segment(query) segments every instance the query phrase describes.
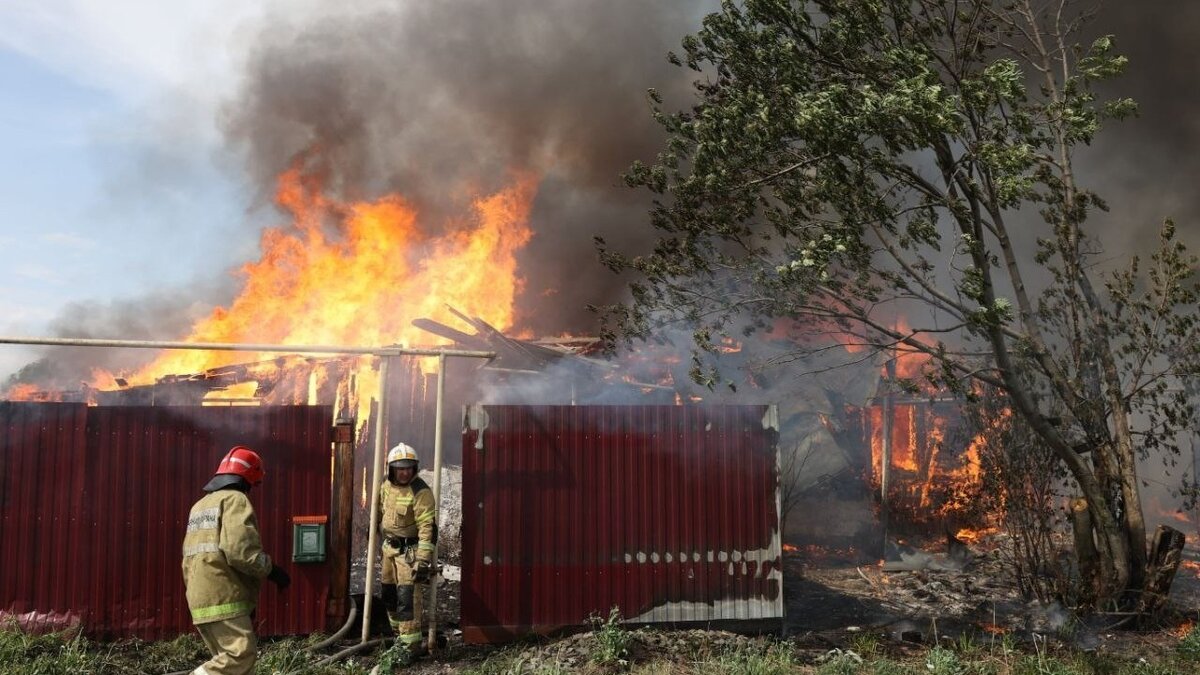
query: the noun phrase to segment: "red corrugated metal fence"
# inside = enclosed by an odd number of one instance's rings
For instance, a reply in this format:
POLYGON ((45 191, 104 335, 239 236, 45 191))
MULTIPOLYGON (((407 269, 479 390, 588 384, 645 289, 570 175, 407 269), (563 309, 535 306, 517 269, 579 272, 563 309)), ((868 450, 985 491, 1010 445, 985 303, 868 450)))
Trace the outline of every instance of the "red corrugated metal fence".
POLYGON ((284 594, 265 583, 255 621, 260 635, 300 634, 326 629, 326 603, 330 587, 329 564, 292 564, 292 516, 329 515, 331 496, 330 432, 333 412, 325 406, 245 407, 87 407, 81 404, 0 403, 0 612, 34 629, 57 629, 80 623, 88 635, 104 638, 133 636, 152 640, 191 631, 180 570, 180 547, 190 507, 229 446, 245 444, 262 454, 268 471, 264 484, 251 492, 266 550, 290 572, 293 583, 284 594))
POLYGON ((484 406, 468 409, 463 445, 463 574, 461 622, 468 641, 500 641, 529 631, 546 632, 584 623, 592 615, 606 616, 615 605, 629 622, 781 621, 783 613, 777 446, 774 406, 484 406))

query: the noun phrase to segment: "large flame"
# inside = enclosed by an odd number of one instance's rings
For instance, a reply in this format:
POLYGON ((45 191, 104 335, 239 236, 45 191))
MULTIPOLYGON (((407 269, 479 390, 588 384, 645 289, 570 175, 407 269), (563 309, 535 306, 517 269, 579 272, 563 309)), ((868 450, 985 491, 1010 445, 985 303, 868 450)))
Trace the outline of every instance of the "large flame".
POLYGON ((984 480, 981 456, 990 439, 1011 417, 1010 411, 1003 410, 963 446, 947 433, 957 424, 948 408, 922 399, 910 398, 887 406, 879 402, 861 411, 871 455, 871 472, 866 479, 877 489, 881 486, 885 438, 890 441, 887 448, 889 473, 888 494, 892 510, 902 510, 913 524, 945 518, 953 520, 969 516, 977 507, 976 502, 984 480))
MULTIPOLYGON (((241 267, 244 287, 228 308, 218 308, 195 326, 186 341, 361 346, 431 344, 435 339, 410 325, 417 316, 453 322, 445 307, 448 303, 503 329, 513 326, 514 299, 521 286, 516 267, 516 254, 532 236, 527 220, 537 180, 527 175, 517 177, 509 188, 474 201, 467 224, 439 237, 430 233, 411 204, 396 194, 368 202, 345 203, 326 195, 318 179, 295 166, 280 177, 275 201, 293 219, 290 224, 265 231, 261 239, 262 257, 241 267)), ((127 378, 130 384, 149 383, 166 374, 198 372, 247 359, 247 354, 230 352, 168 351, 127 378)))
MULTIPOLYGON (((290 219, 285 225, 266 230, 261 237, 261 258, 241 266, 242 288, 234 300, 198 322, 184 339, 189 342, 357 346, 433 346, 447 342, 412 326, 413 318, 426 318, 453 323, 450 306, 506 331, 515 328, 515 299, 523 283, 517 272, 517 254, 533 235, 527 221, 537 184, 536 176, 516 173, 506 189, 474 199, 461 217, 445 223, 428 223, 404 197, 392 193, 372 201, 348 202, 329 195, 319 174, 309 170, 303 158, 279 177, 275 203, 290 219)), ((356 416, 365 424, 371 398, 379 389, 379 373, 370 359, 284 357, 274 353, 181 350, 165 352, 133 373, 114 373, 95 368, 84 392, 103 392, 133 386, 220 378, 209 391, 224 402, 254 401, 256 383, 269 382, 270 403, 333 403, 338 413, 356 416)), ((31 386, 9 390, 8 399, 59 400, 31 386)))

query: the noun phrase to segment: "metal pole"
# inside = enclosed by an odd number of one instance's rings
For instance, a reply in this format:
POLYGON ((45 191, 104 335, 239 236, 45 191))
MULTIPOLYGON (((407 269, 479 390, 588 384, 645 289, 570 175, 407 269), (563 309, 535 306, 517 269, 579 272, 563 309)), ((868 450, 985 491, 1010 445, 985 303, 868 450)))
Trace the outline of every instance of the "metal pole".
POLYGON ((495 352, 431 349, 417 349, 397 347, 366 347, 327 345, 289 345, 234 343, 202 343, 198 342, 68 338, 47 338, 0 336, 0 344, 101 347, 225 351, 305 353, 360 354, 366 355, 389 356, 411 355, 416 356, 457 356, 493 359, 495 352))
POLYGON ((892 443, 893 419, 895 413, 892 383, 896 376, 896 360, 892 358, 885 363, 886 382, 884 383, 885 395, 882 407, 881 420, 882 431, 880 484, 881 494, 881 517, 883 552, 882 558, 886 558, 887 552, 888 533, 890 522, 889 486, 892 443))
POLYGON ((361 643, 366 643, 369 638, 371 612, 375 571, 375 553, 377 545, 379 512, 380 468, 383 460, 386 430, 388 376, 389 356, 381 356, 380 381, 378 404, 376 414, 375 442, 371 476, 371 497, 369 531, 366 559, 366 572, 362 618, 361 643))
MULTIPOLYGON (((445 356, 439 356, 435 416, 435 425, 433 483, 432 490, 435 504, 434 517, 434 527, 436 533, 440 520, 441 503, 440 499, 441 473, 443 453, 442 442, 442 427, 446 360, 445 356)), ((433 652, 436 648, 437 610, 437 575, 431 579, 429 595, 430 617, 427 642, 428 649, 433 652)), ((436 568, 438 560, 437 542, 434 541, 433 562, 436 568)))

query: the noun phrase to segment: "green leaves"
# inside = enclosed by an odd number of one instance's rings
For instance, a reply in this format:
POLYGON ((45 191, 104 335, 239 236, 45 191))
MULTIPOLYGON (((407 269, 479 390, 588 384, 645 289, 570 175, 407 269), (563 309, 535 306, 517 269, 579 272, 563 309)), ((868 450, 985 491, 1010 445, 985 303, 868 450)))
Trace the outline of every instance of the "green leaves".
POLYGON ((748 0, 724 2, 667 60, 697 72, 694 104, 681 111, 663 110, 663 98, 650 91, 651 108, 669 139, 653 164, 632 163, 624 181, 658 197, 649 219, 659 238, 652 250, 625 257, 600 244, 602 261, 616 272, 635 274, 630 304, 609 309, 608 335, 645 338, 669 321, 686 325, 695 346, 691 377, 711 388, 724 381, 710 357, 719 338, 784 319, 805 333, 791 346, 797 356, 829 348, 829 333, 844 332, 876 349, 889 350, 899 342, 932 355, 931 378, 965 395, 979 382, 1022 396, 1030 421, 1051 413, 1066 419, 1061 432, 1041 423, 1047 446, 1070 448, 1066 436, 1106 437, 1114 409, 1160 406, 1147 417, 1159 443, 1193 414, 1164 381, 1200 371, 1200 334, 1194 264, 1165 225, 1160 249, 1144 269, 1135 262, 1109 279, 1097 276, 1092 256, 1104 247, 1087 229, 1088 214, 1105 203, 1076 181, 1075 149, 1101 133, 1103 123, 1137 113, 1132 99, 1100 100, 1094 85, 1120 74, 1127 64, 1110 35, 1079 48, 1053 26, 1073 24, 1075 15, 1056 25, 1058 4, 863 0, 748 0), (895 328, 899 317, 925 322, 906 333, 895 328), (1104 388, 1095 363, 1111 360, 1104 388))
POLYGON ((1084 57, 1075 65, 1080 76, 1087 79, 1096 81, 1109 79, 1120 75, 1128 64, 1128 58, 1122 55, 1113 54, 1114 40, 1113 35, 1107 35, 1096 39, 1084 57))

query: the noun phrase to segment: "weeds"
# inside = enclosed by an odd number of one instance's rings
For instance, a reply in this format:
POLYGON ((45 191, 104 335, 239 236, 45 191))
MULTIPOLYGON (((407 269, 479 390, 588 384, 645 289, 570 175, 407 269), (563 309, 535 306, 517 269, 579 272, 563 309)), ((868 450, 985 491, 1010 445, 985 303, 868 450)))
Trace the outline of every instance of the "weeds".
POLYGON ((148 642, 133 640, 127 643, 134 657, 145 671, 155 673, 177 672, 189 668, 193 668, 207 658, 208 653, 202 642, 196 634, 188 633, 168 641, 148 642))
POLYGON ((880 639, 877 635, 869 633, 863 633, 855 636, 850 643, 850 649, 854 652, 860 655, 865 659, 872 659, 881 653, 880 639))
POLYGON ((619 608, 614 606, 611 610, 607 619, 601 619, 597 614, 589 618, 593 628, 593 634, 596 640, 596 649, 591 656, 593 662, 602 666, 615 666, 624 667, 628 665, 629 651, 632 641, 632 637, 621 624, 622 619, 619 608))
POLYGON ((706 675, 778 675, 796 671, 797 663, 793 647, 789 643, 767 642, 759 642, 741 648, 729 650, 713 657, 696 662, 694 668, 694 672, 706 675))
POLYGON ((66 675, 71 673, 100 672, 107 667, 100 655, 88 652, 89 642, 82 637, 60 633, 41 635, 30 635, 9 625, 0 634, 0 675, 66 675))
POLYGON ((872 675, 915 675, 919 672, 917 668, 911 665, 886 659, 881 659, 872 663, 867 671, 872 675))
POLYGON ((863 657, 852 651, 844 651, 840 649, 833 649, 821 657, 817 672, 821 675, 855 675, 863 663, 863 657))
POLYGON ((925 663, 927 671, 933 675, 963 675, 965 670, 963 664, 955 652, 940 646, 935 646, 927 653, 925 663))
POLYGON ((955 639, 952 646, 955 652, 961 656, 971 656, 976 654, 979 650, 979 646, 974 640, 972 634, 964 632, 955 639))
POLYGON ((1048 655, 1042 652, 1036 654, 1023 656, 1015 661, 1012 666, 1012 675, 1090 675, 1090 671, 1077 669, 1074 665, 1063 661, 1053 656, 1048 655))
POLYGON ((271 675, 277 673, 289 673, 306 665, 311 659, 310 655, 301 651, 304 646, 302 640, 292 639, 286 639, 266 645, 261 650, 254 671, 256 675, 271 675))
MULTIPOLYGON (((543 641, 519 643, 488 654, 482 662, 464 663, 461 654, 446 651, 437 657, 442 669, 474 675, 565 675, 576 672, 598 675, 778 675, 789 673, 815 673, 819 675, 1181 675, 1200 672, 1200 628, 1144 657, 1111 653, 1079 653, 1044 637, 1021 645, 1008 635, 989 640, 961 637, 913 653, 910 648, 892 649, 875 634, 855 634, 847 648, 831 650, 818 656, 788 640, 728 638, 650 636, 627 630, 615 609, 604 619, 594 617, 592 632, 573 637, 573 642, 561 646, 543 641)), ((208 653, 194 634, 159 642, 128 641, 99 643, 71 633, 31 635, 11 626, 0 627, 0 675, 145 675, 187 670, 201 664, 208 653)), ((377 662, 388 673, 387 653, 374 657, 360 657, 319 668, 306 668, 317 656, 301 652, 321 636, 262 642, 255 675, 283 673, 303 669, 306 675, 365 675, 377 662)))
POLYGON ((521 672, 519 656, 519 648, 507 648, 486 657, 483 662, 476 667, 463 670, 464 675, 507 675, 521 672))
POLYGON ((993 635, 989 645, 989 650, 993 656, 998 656, 1006 660, 1016 653, 1016 642, 1012 635, 1008 633, 1004 633, 997 638, 993 635))

